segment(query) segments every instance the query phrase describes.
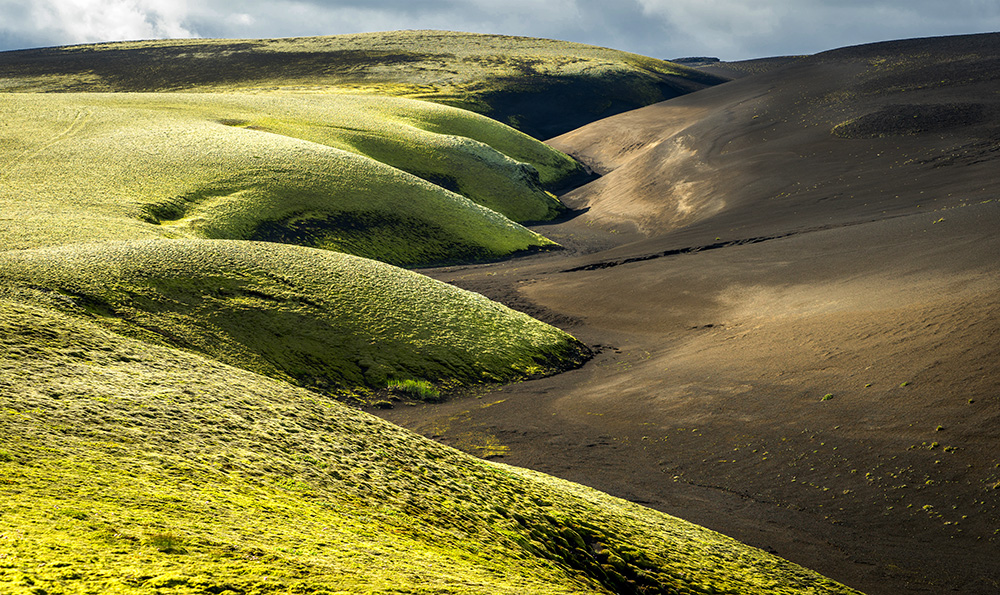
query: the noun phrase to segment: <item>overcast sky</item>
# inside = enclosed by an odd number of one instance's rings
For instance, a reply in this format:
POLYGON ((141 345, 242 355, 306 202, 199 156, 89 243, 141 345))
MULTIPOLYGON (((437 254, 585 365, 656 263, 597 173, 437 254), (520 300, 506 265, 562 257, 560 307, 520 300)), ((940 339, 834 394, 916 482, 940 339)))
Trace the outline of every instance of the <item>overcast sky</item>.
POLYGON ((616 48, 666 59, 687 56, 717 56, 724 60, 811 53, 860 43, 914 37, 1000 31, 1000 0, 14 0, 0 0, 0 50, 117 40, 186 37, 252 38, 321 35, 404 29, 440 29, 553 38, 616 48))

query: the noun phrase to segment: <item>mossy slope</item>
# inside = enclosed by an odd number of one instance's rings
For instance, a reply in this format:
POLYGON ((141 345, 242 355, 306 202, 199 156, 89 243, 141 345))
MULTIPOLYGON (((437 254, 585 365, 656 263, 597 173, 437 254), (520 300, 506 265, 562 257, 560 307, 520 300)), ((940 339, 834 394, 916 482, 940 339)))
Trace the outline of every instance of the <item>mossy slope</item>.
POLYGON ((93 244, 0 253, 0 293, 33 301, 93 319, 119 333, 202 353, 220 361, 332 394, 346 394, 386 387, 388 379, 421 379, 445 386, 516 380, 532 374, 568 367, 583 360, 584 347, 564 332, 470 292, 383 263, 327 251, 269 243, 199 240, 157 240, 93 244))
POLYGON ((0 591, 7 593, 520 593, 731 593, 735 594, 854 593, 807 570, 688 523, 559 480, 478 460, 297 388, 187 354, 115 335, 88 321, 0 299, 0 529, 0 591))
POLYGON ((0 53, 0 91, 106 91, 121 92, 274 90, 360 92, 412 97, 445 103, 486 114, 538 137, 549 138, 603 117, 687 93, 726 80, 676 64, 611 49, 553 40, 439 31, 398 31, 325 37, 261 40, 178 40, 127 42, 0 53))
POLYGON ((97 240, 178 237, 270 240, 328 248, 407 266, 498 258, 523 250, 555 247, 553 243, 509 220, 547 220, 563 211, 562 205, 542 188, 543 183, 556 182, 579 168, 572 160, 518 132, 471 112, 406 99, 351 96, 262 96, 90 94, 13 94, 5 96, 0 112, 5 124, 0 150, 6 165, 0 173, 0 207, 10 218, 0 224, 0 248, 12 249, 97 240), (442 181, 461 195, 427 181, 442 181))

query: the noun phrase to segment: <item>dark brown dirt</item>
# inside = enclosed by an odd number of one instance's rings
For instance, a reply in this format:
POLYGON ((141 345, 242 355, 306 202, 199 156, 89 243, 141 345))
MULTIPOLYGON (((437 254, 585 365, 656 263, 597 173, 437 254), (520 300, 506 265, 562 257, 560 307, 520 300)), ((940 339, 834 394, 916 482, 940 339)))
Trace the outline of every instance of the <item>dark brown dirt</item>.
POLYGON ((999 73, 1000 34, 910 41, 837 50, 599 122, 552 140, 604 176, 564 196, 570 207, 587 210, 575 219, 537 228, 569 249, 490 265, 433 269, 429 273, 560 325, 600 352, 579 370, 434 405, 396 407, 379 415, 477 454, 487 441, 505 462, 539 469, 680 516, 781 555, 872 595, 932 593, 994 594, 1000 592, 1000 224, 999 73), (974 112, 916 108, 914 114, 946 114, 930 127, 898 127, 899 106, 977 106, 974 112), (836 135, 835 126, 856 120, 891 128, 888 134, 836 135))

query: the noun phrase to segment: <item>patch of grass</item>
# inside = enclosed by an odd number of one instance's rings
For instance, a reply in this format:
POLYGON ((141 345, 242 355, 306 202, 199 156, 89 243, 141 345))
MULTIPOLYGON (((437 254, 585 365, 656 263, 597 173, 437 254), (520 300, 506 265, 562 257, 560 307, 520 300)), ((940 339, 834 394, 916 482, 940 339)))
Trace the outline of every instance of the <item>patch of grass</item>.
POLYGON ((142 593, 158 590, 180 593, 383 593, 387 592, 479 594, 585 593, 857 593, 800 567, 684 521, 542 474, 479 460, 302 389, 183 352, 115 335, 93 321, 0 299, 0 424, 5 448, 24 464, 2 470, 0 530, 4 545, 0 582, 17 590, 142 593), (50 514, 61 507, 89 511, 85 519, 50 514))
POLYGON ((189 552, 184 546, 183 539, 171 533, 155 533, 148 536, 146 541, 149 546, 155 549, 159 552, 167 554, 185 554, 189 552))
POLYGON ((832 393, 828 393, 821 397, 821 401, 826 401, 831 400, 835 397, 832 393))
POLYGON ((427 401, 435 401, 440 399, 441 393, 430 382, 423 380, 416 380, 410 379, 400 380, 390 379, 387 384, 389 390, 413 399, 427 401))
POLYGON ((552 371, 575 366, 585 358, 585 348, 566 333, 475 294, 383 263, 322 250, 258 242, 195 240, 154 240, 150 241, 71 245, 63 247, 0 253, 0 294, 50 307, 93 320, 115 332, 200 353, 223 362, 334 395, 383 390, 389 378, 420 378, 442 386, 518 380, 542 368, 552 371))

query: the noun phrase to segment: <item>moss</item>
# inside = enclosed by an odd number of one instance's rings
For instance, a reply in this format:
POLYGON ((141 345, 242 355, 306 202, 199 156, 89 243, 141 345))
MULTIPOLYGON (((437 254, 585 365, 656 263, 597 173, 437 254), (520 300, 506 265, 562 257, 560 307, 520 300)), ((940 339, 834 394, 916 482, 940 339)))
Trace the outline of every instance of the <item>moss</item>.
POLYGON ((660 101, 720 82, 724 80, 669 62, 605 48, 553 40, 439 31, 397 31, 310 38, 259 40, 177 40, 129 42, 10 52, 0 57, 0 76, 11 91, 107 92, 218 91, 357 93, 402 96, 438 102, 490 115, 539 137, 555 136, 603 114, 660 101), (618 103, 610 110, 594 110, 597 105, 618 103), (559 110, 566 116, 553 121, 550 113, 559 110))
POLYGON ((3 550, 0 585, 51 592, 172 593, 397 592, 422 593, 663 593, 692 592, 849 594, 855 592, 787 562, 691 524, 580 486, 533 472, 478 460, 305 390, 183 352, 115 335, 93 321, 0 299, 0 435, 16 462, 0 462, 3 550), (13 356, 25 349, 36 353, 30 360, 13 356))
POLYGON ((132 95, 14 95, 0 110, 16 132, 0 149, 10 161, 0 198, 0 206, 20 223, 0 230, 0 248, 16 249, 83 241, 189 237, 298 241, 409 266, 499 258, 555 244, 510 220, 547 219, 563 211, 562 205, 543 190, 534 165, 514 158, 534 160, 556 178, 577 167, 573 162, 520 133, 468 112, 401 99, 363 97, 238 97, 207 95, 132 95), (448 175, 463 196, 396 168, 393 163, 429 177, 448 175), (379 138, 376 160, 348 144, 359 135, 379 138), (449 121, 458 122, 459 132, 479 136, 516 156, 512 157, 474 138, 444 133, 449 121), (350 223, 361 219, 388 223, 365 228, 350 223), (426 120, 433 133, 411 125, 426 120), (557 174, 552 159, 567 166, 557 174))
POLYGON ((586 349, 568 334, 474 294, 386 264, 327 251, 257 242, 190 240, 156 241, 80 245, 0 254, 1 294, 27 299, 99 321, 104 327, 138 338, 202 353, 224 362, 338 396, 366 389, 384 389, 389 378, 412 378, 453 385, 516 380, 541 370, 553 371, 577 365, 585 358, 586 349))

